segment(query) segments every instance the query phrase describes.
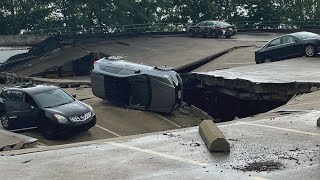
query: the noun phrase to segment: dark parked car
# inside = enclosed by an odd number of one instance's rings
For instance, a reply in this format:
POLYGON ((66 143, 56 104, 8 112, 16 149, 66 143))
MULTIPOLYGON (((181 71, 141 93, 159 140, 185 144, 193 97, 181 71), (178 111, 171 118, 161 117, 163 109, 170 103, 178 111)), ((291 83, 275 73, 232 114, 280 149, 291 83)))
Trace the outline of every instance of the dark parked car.
POLYGON ((95 62, 91 77, 91 86, 94 95, 100 98, 105 99, 115 104, 116 104, 133 108, 158 112, 169 113, 179 108, 182 103, 182 81, 178 73, 167 67, 153 67, 135 63, 124 61, 122 57, 111 57, 107 58, 103 58, 95 62))
POLYGON ((205 37, 210 36, 216 38, 223 35, 227 38, 231 38, 230 37, 235 35, 237 31, 236 26, 230 24, 226 22, 220 21, 204 21, 199 23, 194 26, 188 27, 187 31, 189 35, 189 36, 193 37, 196 36, 200 36, 205 37))
POLYGON ((0 103, 1 123, 4 128, 10 130, 24 129, 26 128, 37 127, 47 139, 53 139, 59 137, 64 137, 72 132, 83 131, 87 131, 96 124, 96 116, 91 106, 79 101, 58 87, 47 85, 19 85, 21 86, 11 87, 3 89, 0 95, 0 103))
POLYGON ((255 60, 257 64, 270 62, 304 56, 311 57, 316 56, 320 51, 320 36, 317 34, 309 32, 298 32, 278 37, 273 39, 261 48, 255 52, 255 60))

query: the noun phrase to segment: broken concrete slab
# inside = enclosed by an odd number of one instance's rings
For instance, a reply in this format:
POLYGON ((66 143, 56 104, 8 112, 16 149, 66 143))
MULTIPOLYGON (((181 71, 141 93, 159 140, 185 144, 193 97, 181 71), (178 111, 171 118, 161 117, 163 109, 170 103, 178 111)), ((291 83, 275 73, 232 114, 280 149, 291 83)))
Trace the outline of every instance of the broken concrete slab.
POLYGON ((77 80, 71 79, 54 79, 44 78, 30 77, 17 75, 13 73, 10 73, 0 72, 0 79, 3 78, 1 79, 5 80, 5 84, 9 85, 19 83, 28 82, 32 82, 36 84, 39 83, 41 84, 42 83, 54 85, 66 88, 69 87, 80 87, 81 85, 85 85, 90 86, 91 83, 89 79, 83 79, 85 80, 79 79, 80 80, 76 79, 77 80))
POLYGON ((200 124, 199 128, 199 132, 207 147, 210 152, 230 152, 230 145, 220 130, 215 124, 212 120, 205 120, 200 124))
POLYGON ((22 149, 26 147, 30 148, 35 146, 38 140, 38 139, 33 138, 23 135, 0 129, 0 151, 5 151, 22 149))

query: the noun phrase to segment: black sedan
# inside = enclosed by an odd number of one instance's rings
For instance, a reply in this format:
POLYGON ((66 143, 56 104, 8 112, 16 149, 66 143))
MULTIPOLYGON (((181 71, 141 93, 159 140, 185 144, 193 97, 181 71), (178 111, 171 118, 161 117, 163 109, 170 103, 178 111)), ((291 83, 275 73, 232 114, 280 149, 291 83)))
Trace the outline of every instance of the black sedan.
POLYGON ((96 116, 91 106, 77 100, 63 90, 55 86, 39 85, 32 85, 30 86, 17 86, 3 89, 0 95, 0 118, 2 126, 6 129, 11 130, 16 130, 37 127, 47 139, 53 139, 66 136, 74 132, 83 131, 87 131, 96 124, 96 116))
POLYGON ((190 26, 187 30, 188 33, 190 37, 199 36, 205 37, 210 36, 216 38, 223 35, 224 36, 227 38, 231 38, 230 37, 235 35, 237 31, 236 28, 237 27, 226 22, 220 21, 204 21, 192 26, 190 26))
POLYGON ((270 41, 264 46, 260 49, 255 52, 255 60, 257 64, 270 62, 304 56, 311 57, 316 56, 320 51, 320 36, 317 34, 309 32, 298 32, 278 37, 270 41))

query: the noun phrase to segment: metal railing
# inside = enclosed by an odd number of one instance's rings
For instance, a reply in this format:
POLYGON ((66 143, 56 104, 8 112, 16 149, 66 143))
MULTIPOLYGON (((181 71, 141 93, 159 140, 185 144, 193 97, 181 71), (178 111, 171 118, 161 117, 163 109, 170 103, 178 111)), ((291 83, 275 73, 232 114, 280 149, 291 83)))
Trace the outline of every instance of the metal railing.
POLYGON ((233 22, 240 30, 244 30, 269 29, 273 29, 277 30, 282 29, 320 29, 320 21, 259 21, 261 22, 255 21, 236 21, 238 22, 233 22))
POLYGON ((99 34, 120 33, 136 33, 157 32, 185 32, 187 27, 187 24, 177 23, 151 23, 149 24, 137 24, 123 25, 107 26, 103 26, 81 27, 67 27, 48 29, 44 29, 31 31, 24 33, 27 34, 46 34, 50 35, 59 34, 99 34))
MULTIPOLYGON (((119 25, 102 26, 82 27, 67 27, 47 29, 35 30, 29 31, 24 34, 43 34, 50 35, 79 34, 100 34, 121 33, 125 34, 132 33, 164 32, 184 32, 188 29, 186 28, 194 24, 176 23, 150 23, 148 24, 141 24, 119 25)), ((229 23, 236 25, 239 30, 248 30, 246 31, 255 30, 271 30, 290 29, 294 30, 295 29, 320 29, 320 21, 237 21, 229 23)))

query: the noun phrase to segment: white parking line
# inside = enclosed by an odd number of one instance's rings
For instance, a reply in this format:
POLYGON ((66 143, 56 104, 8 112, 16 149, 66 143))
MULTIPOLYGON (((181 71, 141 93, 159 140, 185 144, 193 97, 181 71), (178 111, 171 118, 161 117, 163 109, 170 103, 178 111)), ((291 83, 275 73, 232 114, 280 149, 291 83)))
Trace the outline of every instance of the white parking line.
POLYGON ((166 121, 178 128, 181 128, 181 126, 177 124, 162 116, 156 113, 157 116, 166 121))
POLYGON ((286 131, 297 133, 309 135, 316 136, 320 136, 320 134, 308 132, 296 130, 284 128, 272 126, 267 125, 263 125, 251 123, 244 122, 240 122, 237 124, 243 124, 247 125, 256 126, 268 128, 281 130, 286 131))
POLYGON ((101 126, 96 124, 95 126, 105 131, 114 135, 118 137, 120 137, 122 136, 116 133, 101 126))
POLYGON ((163 153, 150 150, 146 149, 143 149, 128 145, 119 143, 111 142, 106 143, 108 144, 119 147, 123 148, 128 149, 134 150, 146 153, 158 156, 169 159, 184 162, 190 164, 201 166, 207 166, 211 164, 205 163, 204 163, 196 161, 189 159, 187 159, 171 155, 163 153))
POLYGON ((255 180, 269 180, 261 177, 260 177, 253 177, 250 179, 255 180))

